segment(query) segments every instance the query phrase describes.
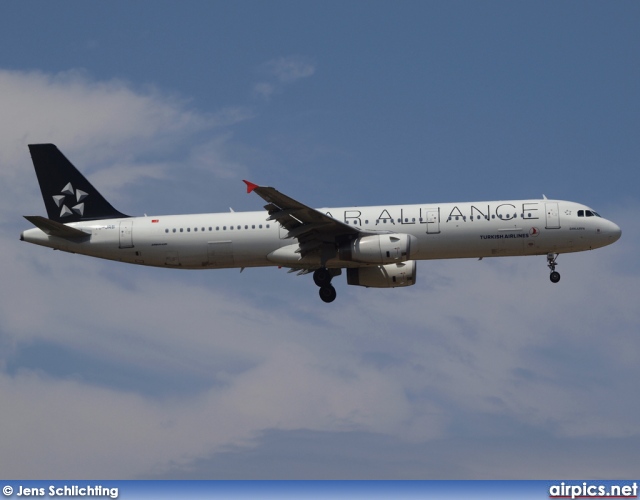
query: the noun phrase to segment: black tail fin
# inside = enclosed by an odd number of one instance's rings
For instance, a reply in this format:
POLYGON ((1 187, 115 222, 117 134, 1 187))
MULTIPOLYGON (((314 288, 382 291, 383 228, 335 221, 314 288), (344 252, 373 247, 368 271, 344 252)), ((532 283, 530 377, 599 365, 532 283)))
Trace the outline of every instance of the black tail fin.
POLYGON ((62 223, 113 218, 123 218, 130 217, 116 210, 90 183, 60 151, 54 144, 31 144, 29 148, 49 219, 62 223))

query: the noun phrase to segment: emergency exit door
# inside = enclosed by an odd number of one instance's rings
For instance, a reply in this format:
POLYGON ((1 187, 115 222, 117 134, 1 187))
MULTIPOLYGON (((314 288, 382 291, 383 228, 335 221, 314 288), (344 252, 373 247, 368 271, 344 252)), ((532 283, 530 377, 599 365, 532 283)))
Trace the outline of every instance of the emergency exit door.
POLYGON ((545 203, 546 211, 546 229, 555 229, 560 228, 559 212, 558 203, 545 203))
POLYGON ((120 222, 120 231, 119 248, 133 248, 132 234, 132 230, 133 220, 128 219, 120 222))

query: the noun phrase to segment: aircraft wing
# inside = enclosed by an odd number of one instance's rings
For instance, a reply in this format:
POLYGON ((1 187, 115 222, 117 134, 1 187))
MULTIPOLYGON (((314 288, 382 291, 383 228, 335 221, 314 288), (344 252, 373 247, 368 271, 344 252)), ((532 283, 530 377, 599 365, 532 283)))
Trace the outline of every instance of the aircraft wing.
POLYGON ((343 239, 348 239, 364 233, 356 227, 346 224, 301 203, 283 194, 271 187, 259 186, 245 180, 248 193, 255 192, 268 203, 265 208, 269 214, 268 220, 275 220, 288 231, 285 237, 298 239, 299 247, 299 252, 302 258, 312 253, 319 253, 323 264, 336 255, 336 244, 343 239))

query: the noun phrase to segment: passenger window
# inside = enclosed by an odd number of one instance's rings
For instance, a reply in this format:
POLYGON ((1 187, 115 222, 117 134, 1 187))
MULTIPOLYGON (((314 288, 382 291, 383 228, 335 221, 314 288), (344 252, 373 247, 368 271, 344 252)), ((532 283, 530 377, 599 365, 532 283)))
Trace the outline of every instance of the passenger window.
POLYGON ((169 229, 165 229, 165 233, 169 233, 169 229))

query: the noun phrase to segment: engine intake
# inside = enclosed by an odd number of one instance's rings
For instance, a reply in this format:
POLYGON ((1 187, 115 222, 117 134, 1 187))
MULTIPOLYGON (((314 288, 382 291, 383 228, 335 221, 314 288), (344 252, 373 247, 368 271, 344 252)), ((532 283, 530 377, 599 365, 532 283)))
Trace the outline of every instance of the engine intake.
POLYGON ((347 281, 349 285, 379 288, 389 288, 409 286, 414 285, 416 281, 416 261, 410 260, 405 262, 376 266, 347 269, 347 281))
POLYGON ((351 241, 340 246, 338 250, 338 255, 340 260, 351 261, 375 264, 385 264, 395 262, 402 262, 410 259, 412 248, 417 248, 417 238, 411 235, 394 233, 381 235, 364 236, 351 241))

